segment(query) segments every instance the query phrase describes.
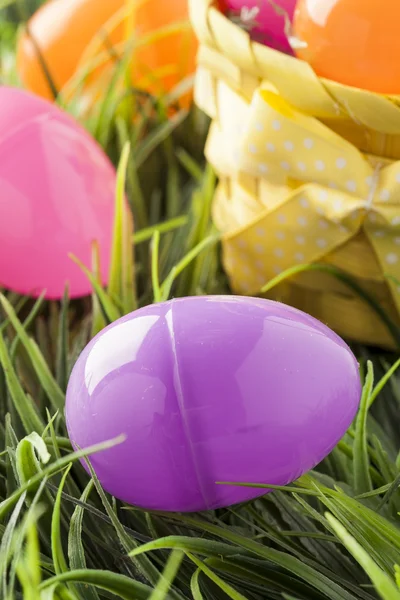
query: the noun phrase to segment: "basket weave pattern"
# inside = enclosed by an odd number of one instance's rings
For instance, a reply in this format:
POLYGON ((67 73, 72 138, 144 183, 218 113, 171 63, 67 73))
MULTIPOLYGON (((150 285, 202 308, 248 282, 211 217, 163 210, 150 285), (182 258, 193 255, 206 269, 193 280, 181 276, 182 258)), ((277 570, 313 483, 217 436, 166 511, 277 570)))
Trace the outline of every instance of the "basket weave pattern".
MULTIPOLYGON (((400 100, 362 91, 318 78, 308 64, 251 41, 248 34, 232 23, 213 6, 212 0, 189 0, 192 23, 200 42, 195 90, 196 104, 212 118, 206 150, 207 158, 217 171, 220 181, 214 202, 214 221, 223 234, 224 264, 235 292, 255 294, 269 280, 287 268, 304 263, 327 263, 348 272, 366 292, 376 297, 380 305, 395 322, 400 323, 400 100)), ((350 339, 389 347, 393 345, 390 334, 374 311, 352 290, 332 276, 316 271, 300 274, 274 288, 268 295, 309 312, 350 339)))

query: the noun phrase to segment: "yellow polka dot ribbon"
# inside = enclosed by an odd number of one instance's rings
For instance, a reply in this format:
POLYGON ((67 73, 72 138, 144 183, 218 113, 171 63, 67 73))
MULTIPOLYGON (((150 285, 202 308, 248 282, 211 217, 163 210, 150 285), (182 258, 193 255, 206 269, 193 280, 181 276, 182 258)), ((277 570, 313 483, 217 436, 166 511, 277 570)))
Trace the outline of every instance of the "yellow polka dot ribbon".
POLYGON ((221 185, 216 198, 214 213, 217 226, 227 234, 225 241, 225 258, 228 270, 242 275, 242 290, 254 293, 264 283, 284 270, 297 264, 316 262, 350 240, 362 231, 368 240, 390 288, 395 303, 400 313, 400 163, 362 154, 357 148, 316 119, 294 109, 284 100, 266 87, 256 90, 250 105, 221 81, 214 93, 224 96, 217 104, 229 109, 224 111, 212 125, 206 151, 209 160, 221 175, 221 185), (235 194, 224 189, 224 174, 230 177, 230 186, 237 186, 235 194), (256 184, 265 188, 263 195, 250 193, 250 187, 256 184), (245 187, 250 185, 248 195, 245 187))

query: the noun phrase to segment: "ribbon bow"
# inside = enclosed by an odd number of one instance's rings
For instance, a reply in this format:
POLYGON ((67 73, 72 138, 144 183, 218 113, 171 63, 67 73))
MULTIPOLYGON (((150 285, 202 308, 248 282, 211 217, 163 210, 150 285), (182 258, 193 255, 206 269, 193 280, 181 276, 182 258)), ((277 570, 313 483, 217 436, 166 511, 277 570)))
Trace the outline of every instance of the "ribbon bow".
POLYGON ((363 232, 381 268, 382 276, 390 275, 387 281, 397 308, 400 312, 400 231, 400 162, 363 155, 357 148, 317 120, 294 109, 280 97, 265 87, 254 92, 251 105, 221 82, 216 93, 230 97, 219 100, 218 106, 230 106, 231 110, 218 116, 218 121, 213 124, 206 151, 208 158, 222 176, 222 186, 217 197, 215 212, 216 224, 227 233, 227 258, 241 274, 245 291, 255 290, 273 276, 298 263, 316 262, 363 232), (224 193, 224 174, 231 176, 235 173, 238 194, 224 193), (262 189, 256 194, 246 194, 246 185, 253 185, 257 180, 262 189), (251 196, 259 199, 255 201, 245 201, 251 196))

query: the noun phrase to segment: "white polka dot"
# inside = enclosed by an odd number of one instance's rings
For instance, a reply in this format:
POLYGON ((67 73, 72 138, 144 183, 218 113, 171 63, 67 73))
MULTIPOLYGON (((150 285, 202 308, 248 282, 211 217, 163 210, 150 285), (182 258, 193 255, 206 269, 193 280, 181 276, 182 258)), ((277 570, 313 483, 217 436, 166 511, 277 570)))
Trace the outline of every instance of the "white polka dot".
POLYGON ((286 171, 289 171, 290 169, 290 164, 286 161, 282 161, 280 164, 281 168, 286 171))
POLYGON ((387 263, 392 265, 397 263, 398 261, 398 255, 395 253, 389 253, 386 257, 386 261, 387 263))
POLYGON ((338 186, 336 182, 329 182, 328 187, 332 189, 338 189, 338 186))
POLYGON ((304 245, 306 241, 306 240, 304 236, 297 236, 296 235, 295 240, 299 245, 304 245))
POLYGON ((340 225, 339 228, 340 233, 344 234, 348 234, 349 233, 349 229, 346 227, 342 225, 340 225))
POLYGON ((262 245, 258 244, 257 243, 254 247, 255 252, 259 254, 263 254, 264 252, 264 247, 262 245))
POLYGON ((294 259, 298 262, 303 262, 304 258, 304 254, 301 252, 296 252, 295 256, 294 254, 294 259))
POLYGON ((278 131, 281 129, 281 122, 277 119, 272 122, 272 126, 273 130, 278 131))
POLYGON ((318 222, 318 226, 322 229, 326 229, 329 228, 329 224, 326 220, 322 219, 321 218, 318 222))
POLYGON ((304 162, 300 161, 297 165, 298 169, 302 172, 306 171, 306 164, 304 162))
POLYGON ((257 153, 257 148, 255 144, 251 144, 250 143, 249 148, 250 153, 254 153, 253 154, 257 153))
POLYGON ((338 198, 339 199, 335 199, 333 203, 333 206, 335 210, 341 210, 343 206, 343 202, 342 199, 338 198))
POLYGON ((327 245, 327 241, 325 239, 321 238, 316 240, 316 243, 319 248, 325 248, 327 245))
POLYGON ((299 216, 297 220, 298 224, 301 226, 306 226, 307 224, 307 218, 303 216, 299 216))
POLYGON ((260 163, 258 167, 259 171, 262 173, 268 173, 268 166, 264 163, 260 163))
POLYGON ((269 152, 274 152, 275 150, 275 145, 272 143, 270 142, 266 144, 266 147, 269 152))
POLYGON ((247 243, 244 240, 240 239, 237 244, 238 246, 238 247, 243 249, 247 247, 247 243))
POLYGON ((241 135, 245 132, 245 128, 242 123, 238 123, 236 127, 236 130, 239 135, 241 135))
POLYGON ((325 169, 325 165, 324 161, 320 160, 318 160, 315 162, 315 166, 318 171, 323 171, 325 169))
POLYGON ((325 202, 328 198, 329 195, 327 191, 325 190, 320 190, 318 194, 318 198, 321 202, 325 202))
POLYGON ((256 229, 256 235, 261 237, 265 236, 265 232, 266 233, 264 228, 259 227, 257 228, 256 229))
POLYGON ((357 185, 355 181, 351 180, 350 180, 346 182, 346 187, 348 191, 352 192, 356 192, 357 188, 357 185))
POLYGON ((308 208, 309 206, 309 202, 306 197, 301 197, 299 201, 300 205, 304 208, 308 208))
POLYGON ((278 248, 274 249, 274 255, 279 258, 282 258, 284 256, 284 252, 281 248, 278 248))
POLYGON ((325 213, 325 211, 323 207, 321 206, 317 206, 316 209, 317 214, 322 215, 326 214, 325 213))
POLYGON ((263 123, 259 122, 258 121, 255 125, 255 129, 260 132, 262 132, 264 129, 263 123))
POLYGON ((285 141, 284 144, 284 148, 288 151, 290 152, 294 150, 294 145, 292 141, 285 141))
POLYGON ((255 264, 257 269, 263 270, 265 266, 265 265, 264 261, 258 260, 255 264))
POLYGON ((273 267, 273 271, 276 275, 280 275, 278 274, 282 273, 282 268, 276 265, 273 267))
POLYGON ((397 216, 392 218, 391 223, 394 226, 396 226, 400 224, 400 216, 397 216))
POLYGON ((278 222, 282 224, 286 222, 286 216, 282 214, 278 214, 277 217, 278 222))
POLYGON ((368 216, 368 220, 372 223, 375 223, 377 218, 375 213, 373 212, 369 212, 368 216))
POLYGON ((400 183, 400 173, 397 173, 396 176, 396 182, 400 183))
POLYGON ((314 145, 314 141, 310 138, 306 138, 304 141, 304 146, 308 149, 314 148, 313 147, 314 145))
POLYGON ((346 167, 347 163, 347 161, 345 158, 341 157, 336 160, 336 165, 338 169, 342 169, 346 167))
POLYGON ((359 216, 359 212, 358 211, 354 211, 351 215, 350 217, 353 221, 357 220, 359 216))
POLYGON ((286 236, 284 232, 280 231, 277 231, 275 234, 276 238, 280 240, 284 240, 286 236))
POLYGON ((373 176, 368 176, 365 181, 366 185, 369 187, 371 187, 373 183, 373 176))
POLYGON ((241 153, 238 149, 234 149, 232 153, 232 156, 235 163, 237 163, 239 162, 241 157, 241 153))
POLYGON ((379 196, 380 200, 384 201, 385 202, 389 201, 391 195, 389 190, 385 189, 383 190, 382 190, 379 196))
POLYGON ((394 237, 394 242, 396 245, 400 245, 400 237, 396 237, 395 239, 394 237))
POLYGON ((248 265, 244 265, 242 268, 242 272, 247 275, 251 274, 250 273, 250 267, 249 269, 248 265))
POLYGON ((266 283, 265 277, 262 275, 257 275, 257 283, 262 286, 263 286, 265 282, 266 283))
POLYGON ((373 232, 374 237, 379 238, 380 238, 384 237, 385 233, 384 231, 380 230, 373 232))

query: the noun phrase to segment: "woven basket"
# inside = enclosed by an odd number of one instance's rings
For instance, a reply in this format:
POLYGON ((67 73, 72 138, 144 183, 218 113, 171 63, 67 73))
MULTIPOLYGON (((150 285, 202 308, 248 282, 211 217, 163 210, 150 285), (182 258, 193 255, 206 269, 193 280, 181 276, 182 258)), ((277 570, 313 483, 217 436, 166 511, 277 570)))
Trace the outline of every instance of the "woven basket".
MULTIPOLYGON (((194 100, 212 119, 205 155, 216 170, 220 181, 214 201, 214 221, 223 235, 223 261, 235 293, 257 294, 263 285, 282 271, 299 264, 325 263, 348 273, 365 292, 376 299, 379 305, 396 324, 400 323, 400 140, 400 99, 362 91, 319 78, 307 63, 251 41, 249 35, 219 12, 212 0, 189 0, 191 21, 200 42, 194 100)), ((268 296, 295 306, 317 317, 348 339, 389 348, 395 347, 392 336, 374 309, 346 284, 329 274, 309 270, 287 280, 269 291, 268 296)))

